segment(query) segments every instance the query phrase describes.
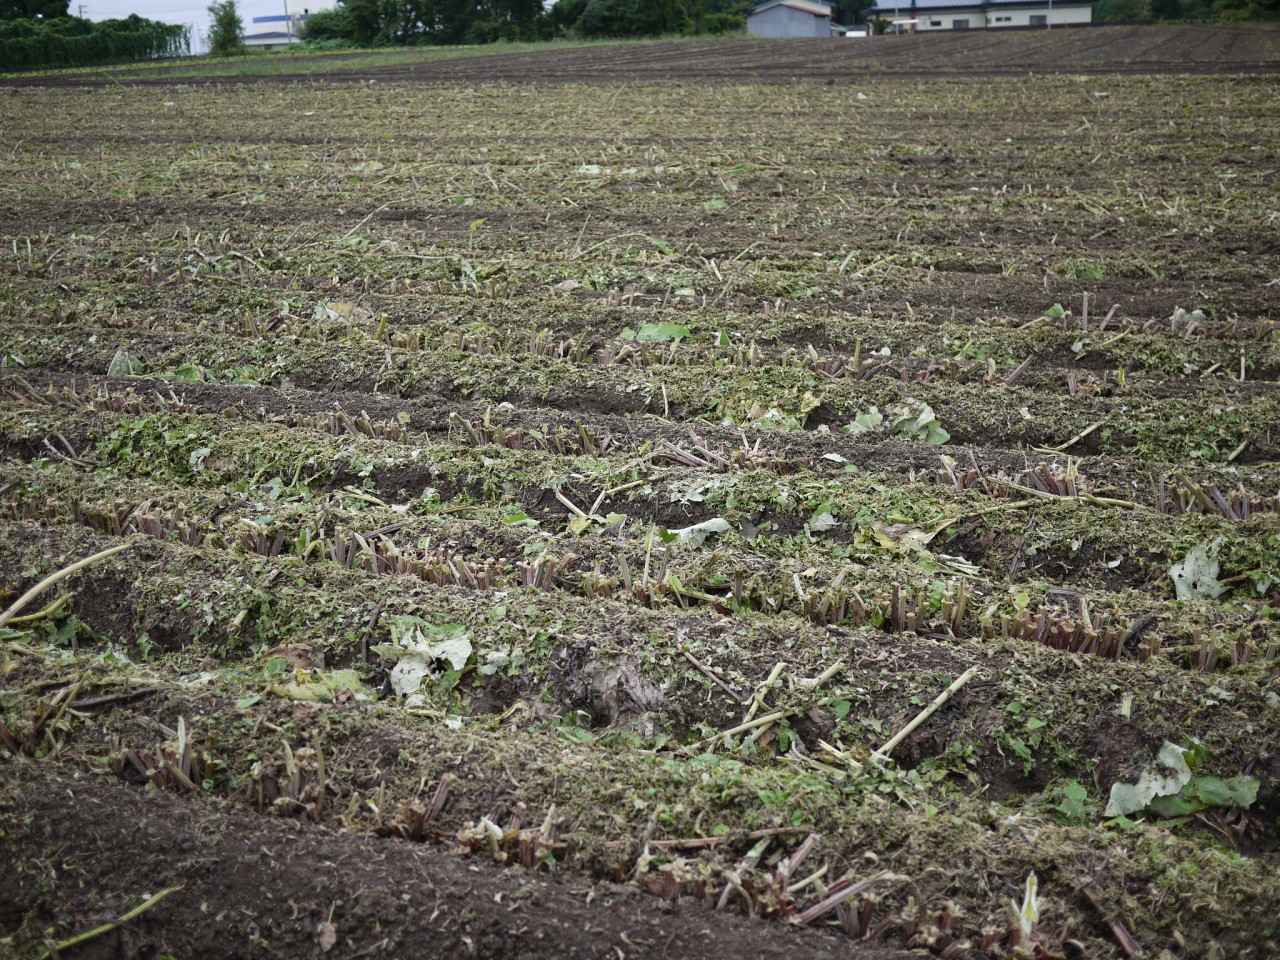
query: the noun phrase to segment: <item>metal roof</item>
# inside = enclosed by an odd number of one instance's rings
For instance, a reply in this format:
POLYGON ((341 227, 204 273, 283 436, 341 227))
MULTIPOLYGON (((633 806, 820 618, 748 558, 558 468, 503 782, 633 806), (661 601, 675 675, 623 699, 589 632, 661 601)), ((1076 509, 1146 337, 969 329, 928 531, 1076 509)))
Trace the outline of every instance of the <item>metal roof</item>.
POLYGON ((909 12, 915 9, 948 8, 979 8, 986 5, 986 0, 878 0, 875 4, 867 9, 877 11, 896 11, 909 12))
MULTIPOLYGON (((863 13, 909 13, 914 10, 927 11, 952 10, 974 10, 987 8, 1019 6, 1030 7, 1047 6, 1049 0, 878 0, 874 5, 866 9, 863 13)), ((1054 5, 1065 6, 1091 5, 1093 0, 1053 0, 1054 5)))
POLYGON ((833 10, 832 6, 819 0, 766 0, 766 2, 759 4, 750 11, 750 15, 758 14, 777 6, 782 6, 819 16, 829 17, 833 10))

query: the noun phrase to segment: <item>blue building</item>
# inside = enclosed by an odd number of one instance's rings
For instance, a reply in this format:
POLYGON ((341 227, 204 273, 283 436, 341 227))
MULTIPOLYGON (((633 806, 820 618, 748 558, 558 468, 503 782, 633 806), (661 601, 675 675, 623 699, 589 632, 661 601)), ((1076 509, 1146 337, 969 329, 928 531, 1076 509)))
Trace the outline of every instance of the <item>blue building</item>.
POLYGON ((299 33, 310 12, 330 9, 336 5, 336 0, 284 0, 283 5, 285 13, 281 14, 253 17, 250 30, 244 37, 245 44, 253 49, 266 50, 282 49, 300 41, 299 33))

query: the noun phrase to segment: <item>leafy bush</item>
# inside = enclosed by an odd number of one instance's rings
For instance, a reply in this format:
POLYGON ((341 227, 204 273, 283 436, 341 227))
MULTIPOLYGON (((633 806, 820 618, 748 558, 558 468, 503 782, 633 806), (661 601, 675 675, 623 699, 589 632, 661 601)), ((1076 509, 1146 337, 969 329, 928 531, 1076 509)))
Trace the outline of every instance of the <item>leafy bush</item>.
POLYGON ((726 12, 710 13, 692 21, 692 30, 688 31, 703 34, 723 34, 745 29, 747 19, 741 15, 726 12))
POLYGON ((491 0, 484 4, 455 0, 339 0, 338 8, 310 16, 302 35, 309 44, 342 39, 361 46, 380 44, 478 44, 545 39, 556 37, 609 37, 721 34, 741 29, 751 5, 747 0, 561 0, 546 10, 540 0, 491 0))
POLYGON ((312 13, 302 23, 299 35, 304 41, 313 45, 318 45, 338 41, 345 45, 350 45, 353 41, 351 35, 353 28, 350 12, 342 6, 312 13))
POLYGON ((352 40, 339 37, 337 38, 311 39, 305 39, 305 50, 314 51, 347 50, 356 49, 360 46, 352 40))
POLYGON ((189 29, 185 26, 165 24, 131 15, 127 19, 107 20, 95 23, 76 17, 60 17, 49 19, 0 21, 0 63, 9 71, 67 67, 78 67, 185 55, 190 53, 189 29))
POLYGON ((211 27, 209 41, 211 54, 217 56, 233 55, 244 51, 243 35, 244 31, 243 23, 234 0, 216 0, 207 8, 211 18, 211 27))

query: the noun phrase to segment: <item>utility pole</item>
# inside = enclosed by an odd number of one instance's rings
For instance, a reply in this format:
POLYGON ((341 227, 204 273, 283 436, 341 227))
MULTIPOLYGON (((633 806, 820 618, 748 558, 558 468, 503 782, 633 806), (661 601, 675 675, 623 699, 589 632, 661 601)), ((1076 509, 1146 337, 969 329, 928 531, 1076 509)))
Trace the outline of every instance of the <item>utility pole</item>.
POLYGON ((1052 0, 1048 0, 1048 13, 1046 17, 1046 29, 1051 29, 1052 23, 1052 0))
POLYGON ((78 6, 78 12, 79 18, 84 19, 85 15, 85 5, 81 2, 78 6))

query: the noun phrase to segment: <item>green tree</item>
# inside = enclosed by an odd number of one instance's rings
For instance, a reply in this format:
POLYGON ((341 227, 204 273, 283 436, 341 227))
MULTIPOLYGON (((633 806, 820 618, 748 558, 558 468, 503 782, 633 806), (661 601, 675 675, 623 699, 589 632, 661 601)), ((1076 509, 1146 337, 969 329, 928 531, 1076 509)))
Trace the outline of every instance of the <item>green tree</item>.
POLYGON ((689 19, 684 5, 676 0, 589 0, 576 23, 576 31, 584 36, 642 36, 678 32, 689 19))
POLYGON ((350 28, 348 38, 358 45, 366 46, 375 42, 380 35, 382 16, 378 0, 340 0, 342 11, 347 15, 350 28))
POLYGON ((550 33, 584 36, 648 36, 677 33, 686 34, 721 33, 741 28, 752 5, 748 0, 559 0, 546 16, 550 33))
POLYGON ((0 0, 0 20, 31 19, 49 19, 68 16, 69 0, 0 0))
POLYGON ((211 26, 209 40, 211 54, 217 56, 233 55, 244 51, 244 25, 237 8, 235 0, 216 0, 207 8, 211 18, 211 26))
POLYGON ((581 17, 587 5, 587 0, 558 0, 548 12, 547 17, 553 35, 563 35, 568 33, 576 24, 581 17))
POLYGON ((1202 22, 1207 22, 1214 19, 1213 0, 1182 0, 1179 16, 1183 21, 1202 22))
POLYGON ((388 44, 452 44, 539 39, 557 36, 648 36, 673 33, 696 34, 722 33, 742 28, 752 0, 561 0, 547 10, 541 0, 338 0, 338 9, 310 17, 303 35, 306 40, 329 43, 344 41, 359 45, 388 44))
POLYGON ((855 24, 861 11, 873 5, 872 0, 836 0, 833 4, 833 12, 832 16, 833 22, 847 26, 855 24))
POLYGON ((338 7, 309 14, 300 27, 299 35, 305 41, 351 41, 352 26, 349 12, 342 7, 338 7))
POLYGON ((1213 7, 1214 12, 1220 20, 1229 21, 1258 20, 1273 20, 1280 19, 1280 0, 1216 0, 1213 7))
POLYGON ((338 9, 310 17, 304 38, 319 41, 347 40, 357 45, 430 43, 435 44, 483 43, 501 40, 534 39, 552 36, 556 31, 552 19, 545 14, 540 0, 340 0, 338 9))
POLYGON ((1145 20, 1151 17, 1151 6, 1148 0, 1099 0, 1094 6, 1093 13, 1094 19, 1098 21, 1133 20, 1145 20))
POLYGON ((0 20, 0 63, 13 70, 84 66, 189 54, 189 34, 186 26, 163 24, 131 15, 127 18, 95 22, 76 17, 0 20))

